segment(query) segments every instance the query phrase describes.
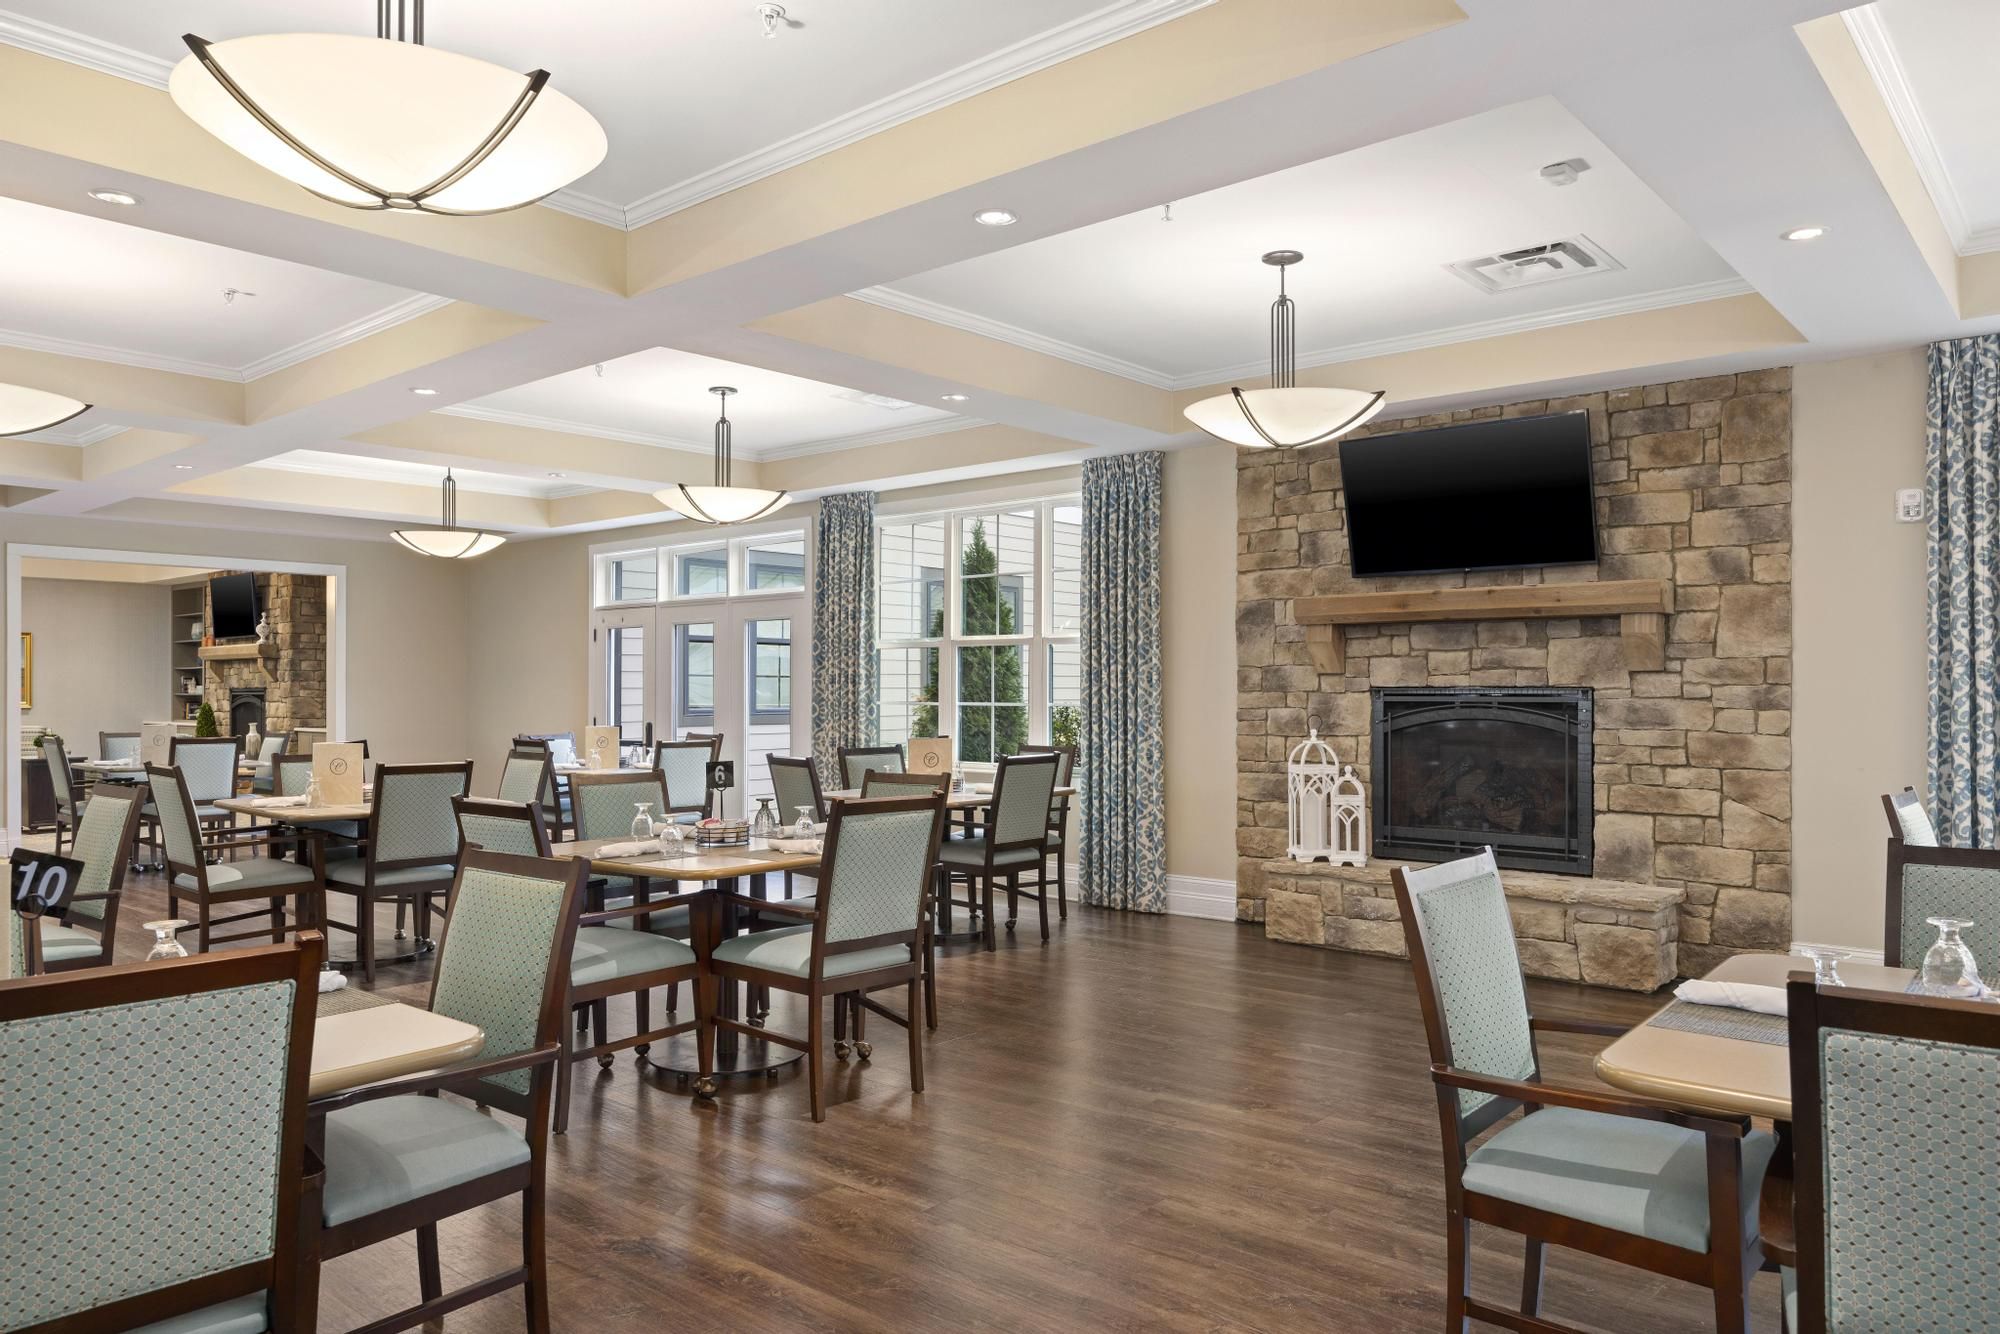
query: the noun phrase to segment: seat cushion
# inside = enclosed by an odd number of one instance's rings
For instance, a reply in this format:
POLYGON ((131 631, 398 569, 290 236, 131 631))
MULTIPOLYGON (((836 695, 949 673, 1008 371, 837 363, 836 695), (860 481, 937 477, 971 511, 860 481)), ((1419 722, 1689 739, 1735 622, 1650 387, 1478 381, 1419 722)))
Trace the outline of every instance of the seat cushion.
MULTIPOLYGON (((268 857, 260 857, 234 862, 223 863, 206 868, 208 884, 211 890, 234 890, 270 887, 276 890, 311 884, 315 878, 311 867, 268 857)), ((190 891, 197 887, 194 876, 183 874, 175 877, 175 887, 190 891)))
POLYGON ((321 1209, 325 1226, 336 1226, 530 1161, 528 1142, 512 1128, 465 1105, 444 1099, 412 1095, 385 1098, 330 1113, 325 1118, 325 1183, 321 1209))
MULTIPOLYGON (((735 963, 802 978, 808 974, 813 929, 809 924, 736 936, 721 942, 712 953, 715 961, 735 963)), ((826 956, 823 976, 836 977, 906 964, 912 959, 909 949, 901 945, 890 945, 826 956)))
MULTIPOLYGON (((1505 1126, 1470 1155, 1463 1176, 1464 1189, 1698 1252, 1707 1250, 1709 1233, 1705 1136, 1697 1132, 1661 1123, 1567 1108, 1546 1108, 1505 1126)), ((1746 1236, 1756 1236, 1757 1195, 1775 1143, 1769 1132, 1753 1132, 1743 1140, 1742 1204, 1746 1236)))
POLYGON ((688 945, 661 935, 606 926, 591 926, 578 929, 572 955, 570 980, 573 986, 587 985, 695 963, 696 955, 688 945))
MULTIPOLYGON (((379 872, 375 876, 376 887, 394 887, 429 882, 449 881, 455 876, 456 867, 448 862, 379 872)), ((366 862, 362 860, 351 860, 329 868, 327 874, 328 883, 357 886, 367 882, 366 862)))
POLYGON ((1784 1334, 1799 1334, 1797 1276, 1797 1269, 1781 1266, 1780 1270, 1784 1317, 1784 1334))
POLYGON ((49 963, 64 962, 80 958, 97 957, 101 952, 101 938, 94 933, 59 924, 45 918, 40 920, 40 942, 43 959, 49 963))
POLYGON ((140 1327, 132 1334, 263 1334, 269 1327, 266 1293, 255 1293, 140 1327))
MULTIPOLYGON (((940 860, 953 866, 983 866, 985 862, 987 842, 983 835, 965 838, 953 839, 940 845, 940 860)), ((1034 848, 1020 848, 999 853, 995 859, 995 867, 1008 868, 1032 865, 1040 859, 1034 848)))

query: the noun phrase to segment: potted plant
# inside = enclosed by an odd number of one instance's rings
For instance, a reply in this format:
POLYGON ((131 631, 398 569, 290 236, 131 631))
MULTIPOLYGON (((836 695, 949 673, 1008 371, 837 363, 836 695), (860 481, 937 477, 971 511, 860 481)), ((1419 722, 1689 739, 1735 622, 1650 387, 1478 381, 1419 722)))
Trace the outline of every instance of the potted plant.
POLYGON ((200 738, 212 738, 220 735, 213 706, 204 700, 197 711, 195 721, 195 737, 200 738))

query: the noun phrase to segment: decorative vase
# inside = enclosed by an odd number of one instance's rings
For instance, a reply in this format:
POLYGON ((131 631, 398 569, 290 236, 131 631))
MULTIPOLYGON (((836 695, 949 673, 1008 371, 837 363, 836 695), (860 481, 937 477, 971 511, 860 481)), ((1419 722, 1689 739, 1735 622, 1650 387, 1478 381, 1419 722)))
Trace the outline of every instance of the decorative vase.
POLYGON ((257 725, 253 722, 248 729, 244 738, 245 756, 254 761, 260 755, 263 739, 257 725))
POLYGON ((260 614, 255 630, 256 640, 261 645, 268 642, 271 632, 268 620, 267 614, 260 614))

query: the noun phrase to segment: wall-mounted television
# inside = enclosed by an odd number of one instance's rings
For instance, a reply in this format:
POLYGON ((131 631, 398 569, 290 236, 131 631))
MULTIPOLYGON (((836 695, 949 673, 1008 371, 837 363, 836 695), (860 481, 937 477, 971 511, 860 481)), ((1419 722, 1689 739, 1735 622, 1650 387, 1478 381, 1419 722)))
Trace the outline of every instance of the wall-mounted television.
POLYGON ((1588 413, 1577 411, 1533 417, 1485 420, 1438 428, 1342 440, 1340 454, 1351 569, 1360 577, 1512 568, 1594 562, 1598 557, 1588 413))
POLYGON ((257 595, 254 575, 246 573, 215 576, 210 579, 210 633, 218 640, 254 637, 258 618, 257 595))

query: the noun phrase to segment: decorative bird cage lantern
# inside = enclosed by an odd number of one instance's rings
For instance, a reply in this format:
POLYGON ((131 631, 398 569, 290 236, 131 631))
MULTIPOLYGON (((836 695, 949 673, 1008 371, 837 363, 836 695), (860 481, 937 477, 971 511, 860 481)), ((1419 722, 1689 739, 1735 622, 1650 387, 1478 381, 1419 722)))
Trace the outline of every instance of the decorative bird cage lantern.
POLYGON ((1297 862, 1311 862, 1323 859, 1334 865, 1361 866, 1366 864, 1365 795, 1352 765, 1342 765, 1332 747, 1320 739, 1313 723, 1308 738, 1291 751, 1288 761, 1289 856, 1297 862))

